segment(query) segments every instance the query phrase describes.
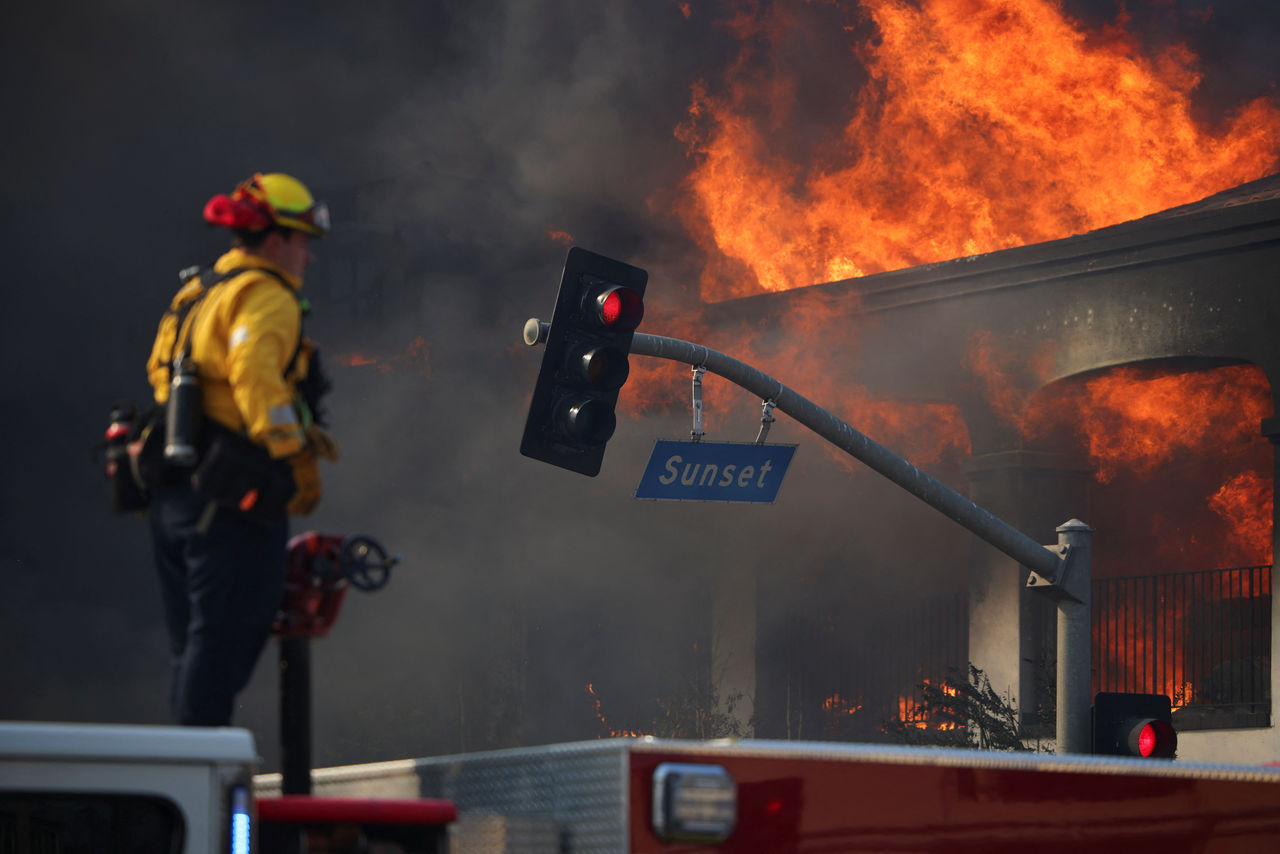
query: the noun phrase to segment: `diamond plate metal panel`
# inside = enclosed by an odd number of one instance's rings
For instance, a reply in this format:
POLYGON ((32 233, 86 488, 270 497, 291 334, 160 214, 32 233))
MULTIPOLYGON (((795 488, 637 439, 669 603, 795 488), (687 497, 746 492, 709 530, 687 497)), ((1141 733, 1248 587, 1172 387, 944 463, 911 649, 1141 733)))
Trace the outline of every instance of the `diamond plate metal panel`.
POLYGON ((422 796, 452 799, 464 818, 450 830, 454 851, 484 851, 508 854, 606 854, 627 850, 627 741, 602 741, 417 760, 422 796))

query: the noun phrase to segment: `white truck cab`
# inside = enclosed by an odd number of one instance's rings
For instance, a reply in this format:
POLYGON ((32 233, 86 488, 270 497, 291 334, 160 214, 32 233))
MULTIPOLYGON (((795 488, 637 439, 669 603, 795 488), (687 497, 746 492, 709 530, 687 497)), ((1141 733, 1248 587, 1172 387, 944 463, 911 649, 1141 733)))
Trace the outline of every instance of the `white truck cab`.
POLYGON ((252 734, 245 729, 32 722, 0 722, 0 850, 37 853, 64 851, 154 851, 169 854, 248 854, 256 835, 252 779, 259 762, 252 734))

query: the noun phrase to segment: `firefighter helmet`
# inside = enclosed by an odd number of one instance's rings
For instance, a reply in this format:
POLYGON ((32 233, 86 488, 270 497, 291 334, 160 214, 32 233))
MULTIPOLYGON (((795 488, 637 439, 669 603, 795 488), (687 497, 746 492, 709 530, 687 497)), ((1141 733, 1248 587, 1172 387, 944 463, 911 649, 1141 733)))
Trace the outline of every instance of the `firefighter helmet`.
POLYGON ((258 173, 240 184, 229 196, 221 194, 212 198, 205 207, 204 216, 207 222, 236 230, 260 231, 273 226, 302 231, 321 238, 327 234, 330 224, 327 205, 316 201, 307 187, 298 179, 283 173, 258 173))

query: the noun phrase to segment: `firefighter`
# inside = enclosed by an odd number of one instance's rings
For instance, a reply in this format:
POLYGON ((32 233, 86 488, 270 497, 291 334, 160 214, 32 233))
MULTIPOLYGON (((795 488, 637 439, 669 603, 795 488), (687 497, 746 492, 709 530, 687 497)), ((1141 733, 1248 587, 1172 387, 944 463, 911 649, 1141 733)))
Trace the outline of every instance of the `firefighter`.
POLYGON ((315 420, 323 387, 314 348, 302 333, 302 309, 298 293, 307 267, 314 259, 308 242, 324 237, 329 227, 328 211, 299 180, 283 173, 255 174, 228 195, 213 196, 203 211, 207 223, 231 230, 231 247, 210 269, 188 277, 161 321, 147 368, 159 412, 165 413, 164 461, 150 486, 149 518, 172 657, 170 704, 175 723, 216 727, 230 724, 235 696, 245 687, 269 636, 282 597, 286 570, 288 515, 310 513, 322 496, 317 458, 336 460, 340 451, 332 435, 315 420))

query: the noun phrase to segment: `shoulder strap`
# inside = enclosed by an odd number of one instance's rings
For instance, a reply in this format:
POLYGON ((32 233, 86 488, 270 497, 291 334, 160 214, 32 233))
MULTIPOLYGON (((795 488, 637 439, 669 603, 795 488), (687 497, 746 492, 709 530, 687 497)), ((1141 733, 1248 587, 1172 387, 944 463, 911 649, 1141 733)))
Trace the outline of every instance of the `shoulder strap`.
MULTIPOLYGON (((222 274, 212 269, 187 268, 179 274, 186 281, 198 274, 201 280, 202 290, 195 298, 183 304, 176 309, 171 309, 169 313, 176 315, 174 347, 167 362, 170 382, 175 363, 180 359, 188 358, 191 350, 191 336, 189 331, 183 345, 181 353, 175 354, 184 327, 184 323, 189 313, 199 305, 215 286, 245 272, 253 270, 265 273, 274 278, 298 301, 298 297, 295 290, 280 273, 270 269, 261 267, 237 267, 222 274)), ((288 376, 294 369, 302 348, 303 336, 300 326, 297 344, 283 372, 283 376, 288 376)))
POLYGON ((174 309, 170 309, 168 313, 175 316, 174 341, 166 363, 171 381, 174 366, 178 359, 189 357, 191 346, 189 333, 180 354, 177 352, 187 318, 193 309, 201 303, 215 285, 247 268, 239 268, 220 275, 212 268, 201 269, 197 267, 185 269, 178 274, 184 283, 198 275, 203 289, 193 298, 174 309))

